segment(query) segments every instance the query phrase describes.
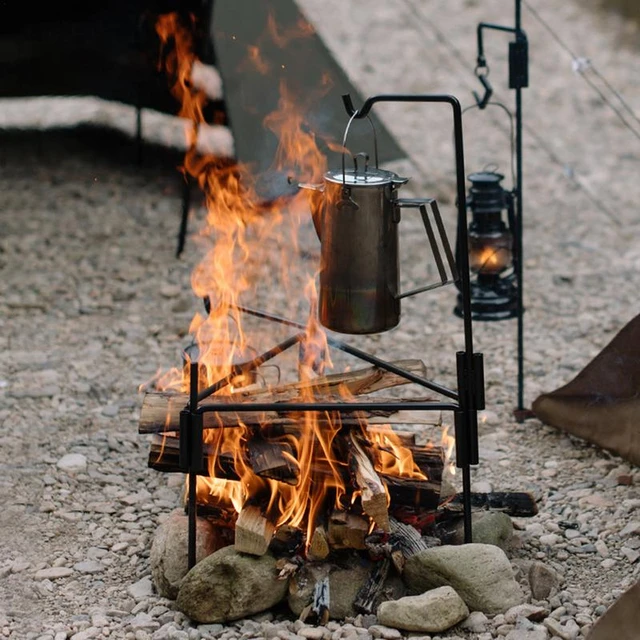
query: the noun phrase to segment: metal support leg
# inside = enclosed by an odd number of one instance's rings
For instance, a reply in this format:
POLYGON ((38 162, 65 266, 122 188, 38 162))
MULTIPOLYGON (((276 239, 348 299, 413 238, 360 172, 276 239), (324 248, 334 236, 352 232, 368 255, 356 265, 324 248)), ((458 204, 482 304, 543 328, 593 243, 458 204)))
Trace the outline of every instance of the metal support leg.
POLYGON ((186 240, 186 236, 188 227, 188 220, 191 201, 191 187, 189 175, 185 175, 183 184, 182 197, 182 202, 181 219, 178 237, 178 243, 176 253, 176 257, 179 258, 183 252, 186 240))
POLYGON ((182 411, 180 417, 180 466, 188 475, 188 566, 190 570, 196 563, 197 496, 197 475, 204 472, 202 439, 203 435, 203 425, 202 414, 197 412, 198 406, 199 367, 197 362, 190 362, 190 405, 182 411))

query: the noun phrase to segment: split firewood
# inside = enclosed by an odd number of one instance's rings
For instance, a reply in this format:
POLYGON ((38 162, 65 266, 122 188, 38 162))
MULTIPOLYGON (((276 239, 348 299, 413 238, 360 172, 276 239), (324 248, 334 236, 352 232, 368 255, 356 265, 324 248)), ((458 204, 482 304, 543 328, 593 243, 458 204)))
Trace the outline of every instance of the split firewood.
POLYGON ((391 558, 398 572, 402 573, 407 558, 429 547, 420 534, 415 528, 393 518, 390 520, 391 530, 391 535, 389 541, 391 548, 391 558))
MULTIPOLYGON (((530 492, 491 492, 489 493, 470 493, 471 505, 473 509, 486 509, 490 510, 501 511, 510 516, 517 517, 530 517, 534 516, 538 513, 538 509, 535 498, 530 492)), ((460 513, 463 508, 463 494, 458 492, 453 498, 442 505, 441 510, 448 511, 454 513, 460 513)))
MULTIPOLYGON (((394 429, 392 433, 400 442, 403 446, 408 447, 415 446, 416 436, 415 432, 396 430, 394 429)), ((373 425, 367 429, 367 433, 373 438, 379 438, 389 433, 389 426, 383 426, 373 425)))
MULTIPOLYGON (((217 527, 224 529, 228 529, 232 530, 235 526, 238 514, 232 505, 222 505, 196 504, 197 516, 208 520, 217 527)), ((188 503, 185 506, 185 515, 189 512, 188 503)))
POLYGON ((330 591, 329 576, 326 576, 315 584, 313 600, 311 609, 315 620, 318 625, 324 626, 329 621, 330 599, 330 591))
MULTIPOLYGON (((247 462, 256 475, 270 478, 290 484, 296 484, 298 477, 298 466, 288 446, 256 435, 255 440, 250 436, 246 446, 248 450, 247 462)), ((179 463, 179 438, 177 433, 170 432, 162 434, 152 434, 148 456, 148 467, 163 472, 184 472, 179 463)), ((210 443, 203 442, 204 466, 216 478, 231 480, 238 480, 239 478, 235 470, 235 453, 226 449, 215 455, 217 447, 210 443)), ((441 448, 425 449, 409 447, 413 452, 414 460, 420 469, 436 484, 442 476, 443 452, 441 448), (424 451, 424 457, 420 457, 420 451, 424 451)), ((312 471, 315 475, 322 474, 332 475, 333 471, 328 465, 315 461, 312 465, 312 471)))
POLYGON ((386 474, 379 474, 381 478, 388 490, 391 504, 395 506, 412 506, 423 511, 435 511, 439 504, 440 500, 440 483, 426 480, 393 476, 386 474))
MULTIPOLYGON (((378 367, 367 367, 361 369, 323 376, 287 384, 280 385, 269 390, 261 389, 248 390, 242 389, 232 396, 238 399, 244 398, 259 402, 259 396, 267 394, 276 397, 281 401, 292 400, 296 398, 312 396, 319 397, 345 392, 354 396, 367 394, 393 387, 411 383, 407 379, 378 367)), ((421 360, 411 359, 395 361, 392 364, 412 374, 425 378, 427 373, 426 366, 421 360)))
POLYGON ((323 525, 318 525, 315 529, 311 539, 307 555, 312 560, 317 561, 326 559, 330 553, 330 549, 327 531, 323 525))
MULTIPOLYGON (((203 425, 205 430, 223 427, 236 427, 240 424, 261 426, 265 435, 300 434, 305 427, 301 427, 301 412, 293 412, 277 411, 278 400, 274 397, 261 397, 258 402, 273 404, 274 408, 265 412, 248 411, 232 412, 223 412, 208 411, 203 414, 203 425)), ((188 395, 162 392, 145 393, 137 430, 141 434, 160 433, 178 431, 180 423, 180 413, 185 407, 188 401, 188 395)), ((414 424, 436 426, 441 426, 441 411, 411 411, 402 409, 404 399, 377 397, 374 401, 398 406, 384 411, 359 409, 353 413, 344 413, 340 419, 342 426, 358 427, 364 423, 372 425, 391 424, 414 424)), ((205 401, 198 406, 218 407, 237 401, 227 396, 215 396, 216 403, 205 401)), ((335 421, 335 416, 327 416, 325 412, 318 412, 317 419, 320 425, 325 425, 335 421)), ((345 404, 344 398, 337 396, 325 396, 320 400, 345 404)), ((413 402, 431 402, 432 398, 414 398, 413 402)), ((304 401, 304 398, 293 398, 292 402, 304 401)))
POLYGON ((351 447, 351 453, 350 468, 352 468, 356 484, 361 491, 361 502, 363 511, 374 521, 377 526, 385 532, 389 532, 389 522, 387 505, 388 499, 384 484, 375 470, 360 441, 354 432, 350 432, 349 436, 351 447))
POLYGON ((287 524, 283 524, 276 530, 269 547, 272 552, 276 555, 286 555, 290 557, 296 555, 299 551, 304 543, 304 534, 302 530, 287 524))
MULTIPOLYGON (((161 472, 184 472, 180 465, 180 446, 178 433, 169 432, 162 434, 152 434, 148 456, 148 467, 161 472)), ((209 475, 221 479, 240 480, 235 470, 234 453, 230 451, 222 451, 215 455, 216 447, 212 443, 203 442, 203 450, 204 468, 209 470, 209 475)))
POLYGON ((409 445, 406 447, 411 451, 415 465, 427 476, 430 481, 440 484, 442 480, 446 457, 446 453, 444 447, 437 445, 426 447, 420 447, 409 445))
POLYGON ((235 527, 235 547, 237 551, 259 556, 264 555, 268 549, 272 537, 276 527, 263 515, 258 507, 252 506, 245 506, 238 516, 235 527))
POLYGON ((291 446, 285 443, 278 443, 265 440, 259 433, 255 433, 246 443, 248 461, 254 473, 259 476, 276 480, 294 485, 298 483, 299 471, 299 466, 292 454, 291 446))
POLYGON ((327 535, 330 546, 337 549, 344 548, 364 550, 366 548, 365 541, 370 526, 367 518, 354 514, 343 511, 334 510, 329 517, 327 535))
POLYGON ((359 590, 353 603, 354 609, 358 612, 364 614, 374 613, 377 608, 379 598, 390 570, 391 562, 389 558, 385 556, 381 561, 374 563, 369 576, 364 585, 359 590))

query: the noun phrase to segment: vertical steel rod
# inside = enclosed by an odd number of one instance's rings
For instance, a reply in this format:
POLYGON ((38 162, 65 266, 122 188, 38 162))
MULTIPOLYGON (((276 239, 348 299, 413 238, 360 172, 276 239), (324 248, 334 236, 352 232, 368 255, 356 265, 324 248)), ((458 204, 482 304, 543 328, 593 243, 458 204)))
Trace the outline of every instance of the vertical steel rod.
MULTIPOLYGON (((523 194, 522 143, 522 88, 517 86, 516 91, 516 211, 517 224, 516 229, 516 248, 518 259, 516 267, 517 287, 517 365, 518 369, 517 376, 518 392, 517 409, 522 411, 524 407, 524 326, 523 316, 524 312, 523 297, 523 203, 522 198, 523 194)), ((515 27, 518 34, 521 30, 521 0, 515 0, 515 27)))
POLYGON ((524 324, 523 317, 524 313, 523 294, 523 236, 522 169, 522 118, 521 107, 522 101, 521 90, 519 87, 516 91, 516 181, 516 216, 517 220, 516 231, 516 237, 518 261, 516 266, 517 272, 517 364, 518 401, 517 409, 521 411, 524 407, 524 324))
MULTIPOLYGON (((188 566, 190 570, 196 563, 196 555, 197 497, 197 475, 194 470, 193 451, 190 451, 190 456, 188 476, 188 566)), ((198 362, 192 361, 190 365, 190 399, 189 412, 191 418, 189 428, 190 432, 193 427, 193 418, 196 414, 198 406, 199 367, 198 362)), ((188 435, 190 447, 192 442, 191 433, 188 435)))

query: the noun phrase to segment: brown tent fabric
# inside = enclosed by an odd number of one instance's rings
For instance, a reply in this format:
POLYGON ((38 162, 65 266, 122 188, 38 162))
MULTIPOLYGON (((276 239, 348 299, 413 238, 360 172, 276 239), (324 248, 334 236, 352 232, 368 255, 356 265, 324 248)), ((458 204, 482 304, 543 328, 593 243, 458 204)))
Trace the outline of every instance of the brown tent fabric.
POLYGON ((594 359, 571 382, 556 390, 539 396, 532 404, 533 413, 544 423, 579 437, 621 456, 635 464, 640 466, 640 314, 630 321, 594 359))
POLYGON ((637 640, 640 636, 640 581, 627 590, 605 613, 597 622, 588 636, 586 640, 637 640))

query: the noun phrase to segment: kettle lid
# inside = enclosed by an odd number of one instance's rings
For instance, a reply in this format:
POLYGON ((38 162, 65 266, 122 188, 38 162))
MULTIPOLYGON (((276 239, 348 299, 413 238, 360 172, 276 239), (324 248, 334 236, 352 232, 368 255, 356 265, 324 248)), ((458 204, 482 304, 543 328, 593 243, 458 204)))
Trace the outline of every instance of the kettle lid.
POLYGON ((368 168, 362 172, 355 169, 348 169, 344 171, 341 169, 331 170, 325 173, 324 178, 329 182, 342 184, 344 183, 354 186, 380 186, 393 183, 397 184, 399 180, 404 181, 396 173, 378 168, 368 168))

